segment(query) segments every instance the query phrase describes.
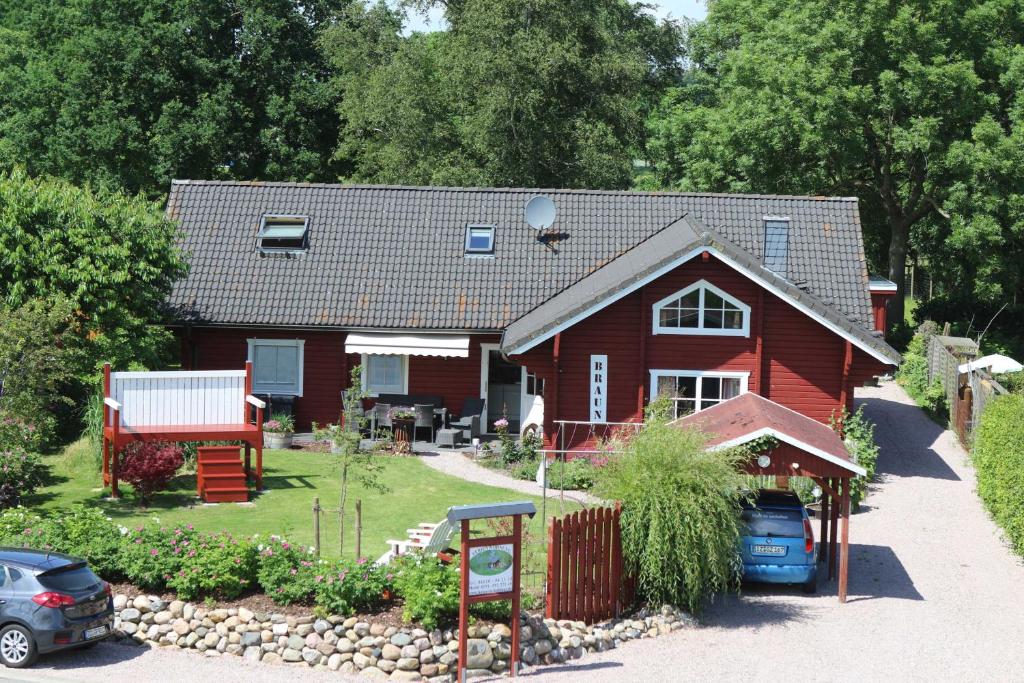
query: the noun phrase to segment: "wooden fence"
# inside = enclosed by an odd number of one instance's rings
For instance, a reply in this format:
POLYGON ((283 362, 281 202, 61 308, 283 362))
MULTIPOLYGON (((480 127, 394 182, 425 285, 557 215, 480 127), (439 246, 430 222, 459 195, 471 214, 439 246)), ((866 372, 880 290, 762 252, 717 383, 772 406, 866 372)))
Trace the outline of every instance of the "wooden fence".
POLYGON ((546 597, 546 614, 547 618, 576 620, 591 623, 617 616, 632 600, 632 581, 624 580, 622 566, 620 507, 613 508, 593 508, 570 514, 561 519, 554 519, 549 527, 548 574, 546 597))

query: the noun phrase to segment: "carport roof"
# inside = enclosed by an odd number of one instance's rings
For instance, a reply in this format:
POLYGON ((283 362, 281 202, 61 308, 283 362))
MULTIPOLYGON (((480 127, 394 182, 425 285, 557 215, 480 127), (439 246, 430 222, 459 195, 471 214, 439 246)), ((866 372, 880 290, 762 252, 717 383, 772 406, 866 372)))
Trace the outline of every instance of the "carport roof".
POLYGON ((696 428, 709 435, 708 447, 712 449, 722 449, 745 444, 765 436, 771 436, 800 450, 838 466, 854 474, 864 476, 865 470, 853 462, 845 445, 837 433, 826 425, 752 392, 748 392, 711 407, 675 420, 672 424, 681 428, 696 428))

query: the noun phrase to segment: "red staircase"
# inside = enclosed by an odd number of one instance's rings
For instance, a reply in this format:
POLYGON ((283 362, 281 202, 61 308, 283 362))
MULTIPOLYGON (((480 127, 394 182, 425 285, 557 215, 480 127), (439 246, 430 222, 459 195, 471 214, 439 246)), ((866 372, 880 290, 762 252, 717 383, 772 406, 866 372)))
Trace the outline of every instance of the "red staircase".
POLYGON ((198 493, 207 503, 232 502, 248 502, 248 488, 238 446, 212 446, 198 448, 197 485, 198 493))

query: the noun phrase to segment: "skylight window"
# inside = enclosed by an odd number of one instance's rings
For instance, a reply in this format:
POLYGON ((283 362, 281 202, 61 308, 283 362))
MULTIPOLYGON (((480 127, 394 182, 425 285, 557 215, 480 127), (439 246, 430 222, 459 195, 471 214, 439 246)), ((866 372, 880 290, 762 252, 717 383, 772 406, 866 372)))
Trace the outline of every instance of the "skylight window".
POLYGON ((305 251, 308 247, 308 221, 306 216, 269 216, 264 216, 257 243, 258 250, 265 253, 294 252, 305 251))
POLYGON ((488 225, 469 225, 466 232, 465 249, 465 255, 493 255, 494 251, 494 226, 488 225))

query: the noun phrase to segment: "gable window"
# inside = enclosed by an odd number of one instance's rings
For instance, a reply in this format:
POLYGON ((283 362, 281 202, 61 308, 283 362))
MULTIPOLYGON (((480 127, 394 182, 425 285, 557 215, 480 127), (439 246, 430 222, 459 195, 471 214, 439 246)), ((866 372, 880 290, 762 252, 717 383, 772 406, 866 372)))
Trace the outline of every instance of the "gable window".
POLYGON ((750 307, 704 280, 701 280, 653 305, 653 334, 749 336, 750 307))
POLYGON ((651 370, 651 397, 669 396, 673 403, 673 416, 677 418, 705 409, 746 392, 750 373, 742 372, 671 370, 651 370))
POLYGON ((471 255, 489 256, 494 254, 494 226, 488 225, 468 225, 466 230, 465 249, 465 255, 471 255))
POLYGON ((765 217, 764 224, 765 229, 764 252, 763 260, 766 267, 783 277, 787 276, 788 244, 790 222, 789 218, 783 218, 765 217))
POLYGON ((254 394, 274 394, 302 396, 303 384, 304 339, 248 339, 248 360, 253 361, 253 385, 252 390, 254 394))
POLYGON ((257 243, 259 251, 263 253, 285 253, 305 251, 308 247, 308 221, 306 217, 293 215, 283 216, 264 215, 257 243))
POLYGON ((407 394, 408 376, 407 369, 408 356, 398 355, 363 354, 362 358, 363 372, 363 389, 372 396, 389 393, 398 394, 407 394))

